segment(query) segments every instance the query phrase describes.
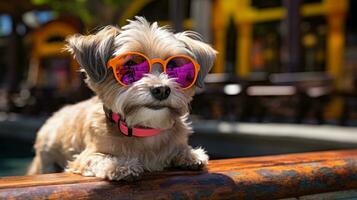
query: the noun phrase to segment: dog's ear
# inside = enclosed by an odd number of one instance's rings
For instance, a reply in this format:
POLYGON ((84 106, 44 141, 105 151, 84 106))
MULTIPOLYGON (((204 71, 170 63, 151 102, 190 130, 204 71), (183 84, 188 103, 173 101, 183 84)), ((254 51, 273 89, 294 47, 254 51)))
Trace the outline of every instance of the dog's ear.
POLYGON ((114 50, 114 41, 115 37, 119 34, 119 29, 113 26, 107 26, 95 34, 87 35, 82 35, 78 34, 70 37, 66 39, 67 44, 66 46, 66 50, 73 54, 74 58, 77 60, 81 67, 87 74, 91 80, 98 83, 104 81, 107 75, 107 71, 108 71, 106 66, 108 61, 112 55, 114 50))
POLYGON ((200 35, 198 33, 191 31, 187 31, 175 34, 175 37, 186 45, 186 48, 194 54, 195 58, 199 64, 200 66, 200 71, 196 82, 196 86, 202 88, 204 84, 204 79, 208 73, 211 69, 214 63, 216 57, 217 51, 215 50, 209 45, 203 42, 200 35))

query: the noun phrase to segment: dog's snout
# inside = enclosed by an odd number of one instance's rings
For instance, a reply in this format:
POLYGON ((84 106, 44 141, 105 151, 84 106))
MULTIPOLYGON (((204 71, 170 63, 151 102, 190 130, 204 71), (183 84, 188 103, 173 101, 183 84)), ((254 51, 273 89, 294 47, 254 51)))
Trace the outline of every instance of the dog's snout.
POLYGON ((171 92, 171 91, 170 87, 166 86, 158 86, 160 87, 155 87, 150 90, 151 93, 154 98, 161 101, 162 100, 163 100, 167 99, 171 92))

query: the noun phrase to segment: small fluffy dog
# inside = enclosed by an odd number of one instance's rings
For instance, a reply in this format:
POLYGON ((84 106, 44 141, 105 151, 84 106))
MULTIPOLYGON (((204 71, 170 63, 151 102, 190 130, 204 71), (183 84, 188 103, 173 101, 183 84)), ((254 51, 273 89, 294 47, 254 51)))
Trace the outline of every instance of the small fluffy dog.
POLYGON ((196 87, 202 87, 204 78, 214 63, 216 51, 208 45, 201 41, 197 33, 193 32, 185 32, 174 34, 164 27, 158 27, 157 23, 150 24, 143 17, 136 17, 136 19, 120 29, 109 25, 93 35, 75 35, 67 39, 67 48, 74 56, 87 76, 86 83, 95 92, 96 96, 88 100, 62 108, 51 117, 47 121, 39 131, 34 147, 36 151, 36 155, 29 169, 27 174, 35 174, 56 172, 64 170, 86 176, 94 176, 114 180, 130 180, 137 177, 145 171, 159 171, 169 167, 180 167, 188 169, 201 169, 208 163, 208 157, 204 150, 200 148, 194 149, 188 145, 188 137, 191 132, 191 128, 187 121, 189 110, 189 105, 196 87))

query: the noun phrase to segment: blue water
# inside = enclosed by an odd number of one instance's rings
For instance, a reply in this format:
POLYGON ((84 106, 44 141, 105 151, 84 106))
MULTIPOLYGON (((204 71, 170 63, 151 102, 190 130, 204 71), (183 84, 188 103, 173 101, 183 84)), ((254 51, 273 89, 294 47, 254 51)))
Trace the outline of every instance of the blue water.
POLYGON ((31 143, 19 140, 9 139, 0 138, 0 145, 1 149, 0 154, 0 176, 7 176, 24 175, 28 166, 29 166, 33 156, 32 144, 31 143))

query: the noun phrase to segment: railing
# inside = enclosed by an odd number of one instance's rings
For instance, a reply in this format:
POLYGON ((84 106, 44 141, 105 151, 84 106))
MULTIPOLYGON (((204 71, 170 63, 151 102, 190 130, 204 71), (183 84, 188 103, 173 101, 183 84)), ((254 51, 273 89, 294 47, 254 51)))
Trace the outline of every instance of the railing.
POLYGON ((6 177, 0 178, 0 199, 122 199, 275 199, 293 197, 337 191, 346 191, 350 195, 357 195, 352 189, 357 187, 357 150, 348 150, 346 151, 335 151, 271 156, 217 160, 210 161, 207 171, 169 171, 145 174, 141 180, 133 182, 109 182, 100 179, 65 173, 17 177, 6 177))

